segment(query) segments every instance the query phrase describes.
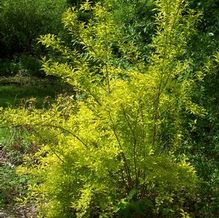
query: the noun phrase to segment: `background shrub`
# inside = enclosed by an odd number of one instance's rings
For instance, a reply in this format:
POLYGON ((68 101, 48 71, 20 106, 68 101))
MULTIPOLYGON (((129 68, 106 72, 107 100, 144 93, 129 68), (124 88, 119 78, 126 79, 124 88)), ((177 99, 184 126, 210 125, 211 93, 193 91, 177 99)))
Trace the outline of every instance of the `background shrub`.
POLYGON ((50 0, 38 0, 34 1, 30 0, 2 0, 0 4, 0 57, 11 57, 15 55, 21 53, 25 53, 32 54, 37 51, 35 47, 36 43, 36 39, 39 35, 47 33, 58 33, 61 27, 61 16, 66 6, 66 0, 58 0, 54 1, 50 0))

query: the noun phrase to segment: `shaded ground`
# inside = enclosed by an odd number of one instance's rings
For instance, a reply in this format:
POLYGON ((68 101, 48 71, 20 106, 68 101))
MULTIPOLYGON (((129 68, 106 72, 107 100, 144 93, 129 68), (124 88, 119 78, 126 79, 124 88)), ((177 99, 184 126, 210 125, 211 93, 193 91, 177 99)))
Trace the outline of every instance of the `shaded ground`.
POLYGON ((35 214, 35 210, 34 208, 30 206, 29 208, 20 206, 18 206, 14 203, 18 193, 16 193, 16 187, 20 185, 18 181, 15 180, 15 166, 9 161, 12 161, 8 158, 6 153, 1 145, 0 146, 0 173, 2 178, 1 179, 1 185, 7 186, 4 184, 4 180, 8 183, 8 187, 2 187, 0 188, 1 194, 0 214, 0 218, 30 218, 37 217, 33 214, 35 214), (14 170, 14 174, 13 175, 9 173, 9 169, 14 170))

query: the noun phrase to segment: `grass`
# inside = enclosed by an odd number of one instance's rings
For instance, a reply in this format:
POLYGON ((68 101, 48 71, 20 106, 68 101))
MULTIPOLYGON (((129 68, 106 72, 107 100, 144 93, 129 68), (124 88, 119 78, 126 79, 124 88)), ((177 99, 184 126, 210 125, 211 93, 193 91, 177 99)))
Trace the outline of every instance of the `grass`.
POLYGON ((8 129, 6 128, 0 128, 0 147, 2 143, 3 144, 7 139, 9 139, 11 134, 10 133, 8 129))
POLYGON ((15 107, 29 99, 35 98, 36 100, 36 106, 40 107, 42 106, 45 99, 49 97, 49 98, 54 99, 58 94, 65 93, 71 91, 67 86, 63 84, 58 81, 52 81, 52 82, 47 79, 42 79, 42 80, 35 78, 29 78, 29 80, 33 80, 31 83, 26 80, 23 82, 19 80, 17 83, 10 83, 10 79, 9 79, 6 84, 5 82, 3 83, 2 84, 0 80, 0 107, 15 107))
POLYGON ((2 107, 15 106, 19 104, 22 100, 27 100, 31 98, 36 98, 36 100, 40 105, 46 97, 49 96, 53 98, 54 98, 55 94, 53 90, 50 88, 43 88, 35 86, 31 87, 19 87, 15 85, 8 85, 6 86, 0 86, 0 106, 2 107))

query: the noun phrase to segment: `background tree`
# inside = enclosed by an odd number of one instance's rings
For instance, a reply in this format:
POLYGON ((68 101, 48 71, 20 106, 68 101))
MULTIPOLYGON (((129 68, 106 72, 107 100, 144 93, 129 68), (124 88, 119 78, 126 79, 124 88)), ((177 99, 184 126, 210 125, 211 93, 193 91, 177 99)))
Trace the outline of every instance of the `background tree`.
POLYGON ((1 39, 1 45, 3 46, 1 49, 1 57, 5 57, 13 55, 24 52, 31 54, 34 52, 34 44, 36 43, 36 39, 39 35, 49 33, 58 33, 61 28, 61 22, 60 18, 66 6, 66 2, 64 0, 52 1, 39 0, 35 1, 29 1, 20 0, 22 1, 1 0, 1 13, 0 17, 1 23, 0 27, 1 39))
POLYGON ((16 1, 8 0, 2 0, 0 3, 0 56, 1 60, 0 67, 0 75, 9 76, 13 75, 21 71, 25 71, 29 74, 41 75, 43 74, 38 72, 40 71, 39 56, 42 55, 43 51, 37 44, 37 39, 41 34, 52 33, 58 34, 62 30, 61 19, 61 15, 65 10, 67 5, 66 0, 59 0, 55 1, 47 0, 38 0, 34 1, 28 0, 14 0, 16 1))

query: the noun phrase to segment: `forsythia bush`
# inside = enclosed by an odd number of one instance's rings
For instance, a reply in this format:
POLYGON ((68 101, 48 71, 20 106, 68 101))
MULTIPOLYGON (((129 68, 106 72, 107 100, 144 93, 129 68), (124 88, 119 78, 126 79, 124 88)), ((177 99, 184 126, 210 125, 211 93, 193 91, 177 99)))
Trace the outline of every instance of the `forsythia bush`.
POLYGON ((189 208, 185 204, 193 199, 198 183, 194 168, 189 163, 185 155, 177 152, 189 142, 187 132, 183 125, 182 114, 190 113, 196 116, 205 116, 205 110, 191 101, 192 88, 195 82, 203 79, 204 73, 191 73, 192 59, 186 57, 187 42, 194 31, 194 25, 200 15, 189 9, 187 1, 177 0, 156 0, 156 33, 153 37, 151 47, 153 51, 146 62, 132 41, 127 41, 125 35, 118 29, 110 12, 111 8, 111 0, 92 5, 87 1, 78 9, 72 8, 66 11, 63 15, 64 26, 72 37, 73 48, 66 47, 63 40, 52 34, 40 37, 40 42, 46 46, 53 49, 56 55, 52 58, 44 58, 43 67, 47 74, 61 77, 75 88, 76 94, 69 97, 59 97, 55 103, 48 109, 35 109, 31 104, 25 108, 1 110, 1 122, 14 126, 20 126, 29 131, 31 135, 30 139, 35 143, 38 149, 34 155, 26 157, 24 165, 17 170, 21 173, 30 175, 29 188, 30 193, 25 200, 34 202, 38 209, 38 216, 52 218, 91 217, 189 217, 189 208), (83 13, 91 13, 91 18, 85 21, 81 18, 83 13))

